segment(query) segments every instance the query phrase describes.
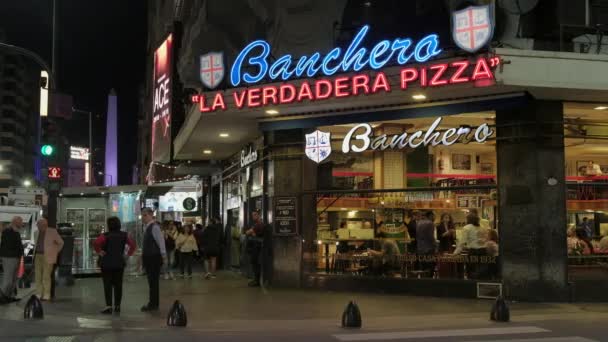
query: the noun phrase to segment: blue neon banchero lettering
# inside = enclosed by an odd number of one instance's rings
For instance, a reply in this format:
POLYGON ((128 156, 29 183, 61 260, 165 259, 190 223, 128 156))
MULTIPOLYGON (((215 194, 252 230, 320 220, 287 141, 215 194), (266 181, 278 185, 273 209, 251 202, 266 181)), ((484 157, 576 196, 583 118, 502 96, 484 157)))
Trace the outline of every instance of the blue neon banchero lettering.
POLYGON ((230 78, 233 86, 238 86, 242 83, 254 84, 266 78, 285 81, 293 77, 314 77, 320 72, 327 77, 340 72, 346 72, 359 71, 366 67, 377 70, 383 67, 392 60, 401 65, 409 62, 413 59, 417 62, 425 62, 441 53, 439 46, 439 37, 435 34, 429 34, 416 43, 409 38, 394 39, 393 41, 383 40, 378 43, 369 50, 360 45, 369 30, 369 26, 363 26, 353 39, 349 46, 343 51, 338 47, 333 49, 325 55, 316 52, 309 56, 303 56, 296 60, 292 55, 287 54, 280 57, 270 64, 268 60, 271 50, 270 44, 263 40, 257 40, 249 44, 240 52, 232 66, 230 78))

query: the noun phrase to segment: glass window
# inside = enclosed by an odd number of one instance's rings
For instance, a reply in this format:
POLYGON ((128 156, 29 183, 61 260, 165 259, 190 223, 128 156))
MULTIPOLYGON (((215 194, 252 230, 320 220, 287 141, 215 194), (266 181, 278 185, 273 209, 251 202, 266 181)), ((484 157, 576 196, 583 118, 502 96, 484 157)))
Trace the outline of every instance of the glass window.
POLYGON ((572 280, 591 277, 595 279, 602 279, 604 275, 603 267, 608 261, 608 120, 604 111, 594 109, 595 104, 573 103, 565 103, 564 108, 564 122, 567 198, 566 206, 567 210, 567 225, 566 229, 569 267, 569 276, 572 280))
POLYGON ((426 118, 370 123, 370 147, 364 151, 343 153, 342 145, 363 146, 362 139, 346 139, 365 133, 365 127, 350 125, 319 127, 321 132, 332 132, 332 153, 318 165, 319 194, 315 197, 318 218, 314 243, 307 245, 312 256, 305 269, 310 273, 337 276, 371 277, 500 280, 498 231, 497 223, 496 158, 494 134, 478 143, 473 137, 476 130, 487 126, 493 132, 494 113, 476 113, 440 118, 426 118), (435 132, 441 139, 447 132, 452 144, 413 147, 408 145, 409 137, 414 135, 413 146, 422 141, 427 133, 432 137, 435 132), (401 147, 389 148, 390 141, 404 142, 401 147), (376 148, 381 143, 385 143, 386 149, 376 148))

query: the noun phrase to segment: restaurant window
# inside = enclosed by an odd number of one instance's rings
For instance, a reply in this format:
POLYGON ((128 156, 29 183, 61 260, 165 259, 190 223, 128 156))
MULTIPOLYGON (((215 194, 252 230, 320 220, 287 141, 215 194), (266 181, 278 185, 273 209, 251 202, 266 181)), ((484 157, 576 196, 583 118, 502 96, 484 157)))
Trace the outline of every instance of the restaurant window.
POLYGON ((573 280, 589 277, 608 280, 604 270, 604 266, 608 260, 608 120, 602 110, 596 110, 597 104, 567 103, 564 106, 564 122, 567 198, 566 206, 567 210, 567 224, 566 228, 567 238, 569 277, 573 280))
POLYGON ((352 137, 365 133, 366 128, 358 124, 323 127, 317 127, 320 132, 331 133, 332 152, 318 167, 318 191, 316 196, 317 222, 315 242, 308 245, 313 249, 306 272, 318 275, 360 277, 494 280, 500 279, 497 216, 496 165, 494 113, 471 114, 369 123, 371 130, 369 147, 361 152, 351 149, 345 154, 342 148, 346 145, 361 148, 365 143, 352 137), (447 144, 420 143, 427 134, 442 137, 448 135, 447 144), (481 127, 489 135, 479 141, 474 136, 481 127), (403 142, 390 147, 390 142, 403 142))

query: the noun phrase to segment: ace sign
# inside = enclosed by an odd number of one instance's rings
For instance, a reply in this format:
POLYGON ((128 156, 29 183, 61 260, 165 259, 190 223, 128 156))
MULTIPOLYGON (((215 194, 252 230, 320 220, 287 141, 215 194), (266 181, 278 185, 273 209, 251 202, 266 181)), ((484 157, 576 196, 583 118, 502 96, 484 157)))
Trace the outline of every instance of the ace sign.
POLYGON ((283 236, 297 235, 298 231, 297 216, 297 197, 276 197, 274 203, 274 235, 283 236))

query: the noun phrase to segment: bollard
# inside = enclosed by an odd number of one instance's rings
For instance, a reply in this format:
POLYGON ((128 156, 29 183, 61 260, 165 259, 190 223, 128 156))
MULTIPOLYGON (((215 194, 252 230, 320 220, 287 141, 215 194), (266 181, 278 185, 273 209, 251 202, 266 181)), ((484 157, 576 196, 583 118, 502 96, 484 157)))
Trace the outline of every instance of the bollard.
POLYGON ((29 320, 39 319, 43 319, 43 309, 42 304, 38 297, 36 295, 32 295, 28 301, 27 302, 24 309, 24 319, 29 320))
POLYGON ((361 328, 362 324, 361 314, 358 306, 354 301, 350 301, 346 307, 343 313, 342 318, 342 328, 361 328))
POLYGON ((184 327, 187 325, 187 316, 186 311, 184 307, 177 299, 172 306, 169 312, 167 319, 167 326, 171 326, 184 327))
POLYGON ((496 300, 492 307, 490 319, 491 318, 492 321, 503 322, 509 322, 510 320, 510 314, 509 309, 506 303, 502 297, 503 296, 499 296, 496 300))

